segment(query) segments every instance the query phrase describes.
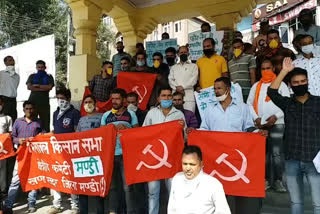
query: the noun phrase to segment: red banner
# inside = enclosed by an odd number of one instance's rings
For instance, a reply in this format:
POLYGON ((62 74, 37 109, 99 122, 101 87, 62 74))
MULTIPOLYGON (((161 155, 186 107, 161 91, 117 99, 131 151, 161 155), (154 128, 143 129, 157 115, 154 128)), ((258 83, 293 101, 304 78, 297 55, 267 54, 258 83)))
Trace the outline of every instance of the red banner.
POLYGON ((137 183, 153 181, 163 179, 172 178, 177 172, 181 171, 181 155, 184 147, 183 130, 182 126, 176 121, 165 123, 157 125, 125 130, 121 131, 121 135, 120 139, 122 146, 126 181, 127 185, 137 183))
POLYGON ((116 131, 113 125, 110 125, 88 131, 75 133, 62 134, 50 135, 52 134, 39 135, 32 139, 32 141, 27 143, 27 146, 20 146, 18 152, 18 171, 23 191, 35 190, 44 187, 71 194, 79 194, 99 196, 104 197, 108 193, 112 175, 116 136, 116 131))
POLYGON ((13 145, 10 134, 0 134, 0 160, 2 160, 10 157, 15 155, 14 148, 13 150, 13 145))
MULTIPOLYGON (((111 110, 112 108, 112 103, 110 98, 109 100, 105 102, 97 101, 96 104, 96 108, 97 112, 104 113, 107 111, 111 110)), ((81 112, 81 116, 83 116, 87 115, 86 111, 84 109, 84 98, 89 95, 91 94, 91 92, 89 88, 90 87, 85 87, 85 91, 83 96, 83 100, 82 100, 80 112, 81 112)))
POLYGON ((188 136, 188 145, 196 145, 200 147, 203 153, 204 171, 218 179, 223 185, 225 191, 227 195, 254 197, 265 197, 265 138, 258 133, 240 133, 224 132, 202 131, 192 131, 188 136))
POLYGON ((134 92, 138 94, 139 98, 139 108, 143 110, 145 110, 149 101, 154 85, 156 78, 156 74, 145 73, 131 72, 120 72, 117 76, 117 87, 125 89, 127 93, 134 92))

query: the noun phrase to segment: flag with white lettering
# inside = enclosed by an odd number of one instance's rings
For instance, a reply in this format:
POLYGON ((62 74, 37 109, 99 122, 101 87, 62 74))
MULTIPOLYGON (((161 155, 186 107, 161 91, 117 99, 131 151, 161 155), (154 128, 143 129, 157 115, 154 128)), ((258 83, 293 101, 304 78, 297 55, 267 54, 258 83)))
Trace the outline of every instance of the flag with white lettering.
POLYGON ((120 139, 122 146, 125 171, 126 183, 128 185, 136 183, 146 182, 164 179, 171 178, 179 171, 181 171, 181 155, 184 147, 183 128, 179 122, 175 121, 172 122, 132 129, 128 129, 121 131, 121 135, 120 139))
POLYGON ((78 194, 98 196, 103 197, 108 194, 112 174, 116 137, 116 128, 112 125, 82 132, 62 134, 50 134, 38 135, 25 145, 20 146, 18 150, 18 171, 21 184, 23 191, 35 190, 44 187, 71 194, 78 194))
POLYGON ((204 131, 192 131, 188 136, 188 145, 196 145, 201 148, 203 155, 204 171, 219 180, 223 185, 226 194, 235 196, 258 197, 265 197, 265 138, 258 133, 244 133, 204 131))

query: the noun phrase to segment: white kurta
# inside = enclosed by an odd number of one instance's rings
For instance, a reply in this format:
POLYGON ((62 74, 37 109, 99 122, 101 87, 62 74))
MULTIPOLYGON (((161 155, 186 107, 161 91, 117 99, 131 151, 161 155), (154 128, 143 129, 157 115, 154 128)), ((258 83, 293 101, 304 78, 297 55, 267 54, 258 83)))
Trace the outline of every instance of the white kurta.
POLYGON ((198 176, 191 180, 186 179, 186 178, 182 172, 177 173, 174 177, 172 181, 171 191, 168 206, 168 214, 231 214, 225 195, 222 184, 216 179, 201 171, 198 176))

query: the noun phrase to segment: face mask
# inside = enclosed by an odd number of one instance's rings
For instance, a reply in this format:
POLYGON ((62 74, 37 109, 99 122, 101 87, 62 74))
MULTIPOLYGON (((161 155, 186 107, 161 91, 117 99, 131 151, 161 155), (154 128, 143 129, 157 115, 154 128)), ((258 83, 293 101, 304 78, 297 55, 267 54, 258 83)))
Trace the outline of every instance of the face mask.
POLYGON ((117 49, 118 53, 123 53, 123 49, 117 49))
POLYGON ((264 83, 269 83, 273 81, 276 77, 276 76, 272 69, 267 69, 269 70, 262 70, 262 76, 261 81, 264 83))
POLYGON ((70 106, 70 102, 66 101, 67 100, 58 99, 58 106, 60 109, 60 110, 64 111, 68 109, 70 106))
POLYGON ((95 110, 95 106, 92 104, 86 104, 85 103, 84 108, 87 113, 91 113, 95 110))
POLYGON ((113 70, 112 68, 107 68, 107 74, 110 75, 112 74, 113 70))
POLYGON ((15 74, 15 66, 7 66, 6 69, 9 73, 11 77, 12 76, 15 74))
POLYGON ((111 112, 114 114, 115 114, 119 111, 117 110, 113 108, 112 108, 111 112))
POLYGON ((301 49, 303 53, 307 54, 311 54, 312 53, 314 49, 314 45, 312 44, 304 46, 303 45, 301 49))
POLYGON ((166 109, 171 107, 172 105, 172 100, 161 100, 160 103, 161 107, 166 109))
POLYGON ((159 68, 160 64, 160 61, 156 60, 154 62, 154 66, 155 68, 159 68))
POLYGON ((137 66, 141 67, 145 65, 145 61, 137 61, 137 66))
POLYGON ((180 57, 180 59, 182 62, 186 62, 188 59, 188 55, 186 54, 181 54, 180 57))
POLYGON ((174 105, 175 108, 179 110, 183 110, 183 104, 178 104, 174 105))
POLYGON ((129 70, 129 66, 122 66, 121 69, 123 71, 128 71, 129 70))
POLYGON ((216 97, 217 101, 222 102, 227 98, 228 95, 227 91, 226 93, 218 97, 216 97))
POLYGON ((214 54, 214 49, 204 49, 203 52, 205 55, 206 56, 209 58, 210 57, 214 54))
POLYGON ((127 107, 128 110, 135 112, 137 111, 138 107, 132 104, 129 104, 127 107))
POLYGON ((274 39, 269 43, 269 47, 272 49, 274 49, 278 47, 278 42, 274 39))
POLYGON ((173 57, 166 57, 167 64, 170 66, 174 65, 175 61, 175 58, 173 57))
POLYGON ((242 51, 241 49, 234 49, 233 54, 234 52, 235 57, 239 57, 241 55, 242 51))
POLYGON ((304 96, 308 91, 308 84, 303 84, 305 85, 291 86, 291 87, 293 91, 296 96, 304 96))

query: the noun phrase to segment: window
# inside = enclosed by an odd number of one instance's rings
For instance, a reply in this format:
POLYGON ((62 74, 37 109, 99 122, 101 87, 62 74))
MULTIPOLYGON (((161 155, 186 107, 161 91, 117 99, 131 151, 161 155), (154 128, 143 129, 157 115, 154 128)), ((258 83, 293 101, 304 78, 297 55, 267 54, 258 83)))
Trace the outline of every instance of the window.
POLYGON ((170 24, 168 23, 164 23, 166 24, 162 24, 163 28, 163 32, 171 33, 170 32, 170 24))
POLYGON ((177 22, 176 22, 174 26, 175 26, 175 31, 176 33, 181 31, 181 21, 177 22))

